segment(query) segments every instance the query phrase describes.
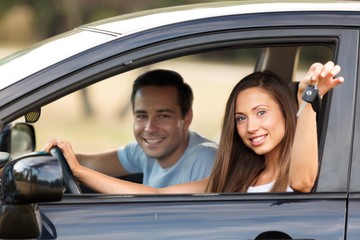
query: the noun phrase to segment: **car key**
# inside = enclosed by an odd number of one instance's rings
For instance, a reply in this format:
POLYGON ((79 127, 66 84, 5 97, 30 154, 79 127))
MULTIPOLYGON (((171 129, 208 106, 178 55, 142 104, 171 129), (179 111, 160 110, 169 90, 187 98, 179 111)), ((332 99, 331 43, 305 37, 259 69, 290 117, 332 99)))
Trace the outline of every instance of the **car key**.
POLYGON ((314 111, 318 111, 320 107, 320 100, 319 91, 316 85, 312 85, 308 84, 307 88, 305 90, 302 95, 302 99, 303 101, 296 115, 298 118, 300 115, 307 103, 311 103, 314 110, 314 111))

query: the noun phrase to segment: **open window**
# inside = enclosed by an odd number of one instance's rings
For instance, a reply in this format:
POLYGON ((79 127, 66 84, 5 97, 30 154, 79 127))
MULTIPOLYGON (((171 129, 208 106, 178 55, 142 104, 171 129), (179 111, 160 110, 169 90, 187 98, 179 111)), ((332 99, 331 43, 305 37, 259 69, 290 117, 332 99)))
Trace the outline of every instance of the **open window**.
MULTIPOLYGON (((190 129, 214 141, 219 141, 220 132, 226 101, 233 87, 239 80, 253 71, 262 70, 271 70, 290 82, 295 82, 305 75, 307 70, 312 63, 317 61, 324 63, 330 60, 334 60, 335 53, 331 44, 286 44, 247 46, 237 45, 218 48, 213 48, 192 52, 187 50, 173 58, 169 57, 164 60, 156 62, 116 75, 66 96, 43 107, 41 119, 35 123, 38 147, 39 151, 50 137, 55 137, 71 141, 76 151, 81 152, 93 152, 113 149, 126 144, 134 140, 132 129, 132 112, 130 98, 133 80, 139 75, 151 69, 168 69, 178 71, 192 88, 195 96, 193 108, 194 116, 190 129)), ((319 124, 321 127, 323 119, 319 119, 319 124)))

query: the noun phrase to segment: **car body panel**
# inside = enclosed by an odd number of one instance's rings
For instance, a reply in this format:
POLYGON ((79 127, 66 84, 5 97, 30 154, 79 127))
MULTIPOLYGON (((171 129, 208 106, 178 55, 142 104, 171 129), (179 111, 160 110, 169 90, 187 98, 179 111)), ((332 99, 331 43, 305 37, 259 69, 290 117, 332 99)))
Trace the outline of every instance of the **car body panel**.
POLYGON ((151 239, 254 239, 260 234, 265 232, 274 231, 285 233, 295 239, 342 239, 345 233, 342 227, 345 221, 346 213, 346 194, 325 194, 313 196, 300 194, 295 196, 274 195, 271 200, 267 197, 255 194, 251 196, 232 195, 226 196, 169 196, 153 197, 149 196, 137 197, 127 196, 119 197, 113 196, 111 200, 98 198, 91 199, 85 204, 79 199, 64 198, 61 205, 41 205, 41 210, 56 228, 56 236, 61 239, 71 239, 75 237, 79 239, 138 239, 142 238, 151 239))
POLYGON ((350 4, 344 4, 340 2, 334 2, 330 4, 326 0, 327 5, 322 4, 326 1, 320 2, 313 2, 309 1, 299 2, 280 2, 258 1, 244 1, 242 2, 212 3, 206 4, 193 5, 189 7, 184 6, 180 7, 172 7, 145 11, 140 13, 130 14, 125 15, 108 19, 108 20, 99 21, 83 26, 90 29, 101 30, 106 32, 127 35, 136 32, 159 27, 166 25, 170 25, 194 20, 198 20, 217 17, 237 15, 256 14, 263 13, 300 12, 319 11, 323 12, 330 11, 349 12, 360 7, 360 4, 353 2, 350 4), (164 19, 168 20, 165 23, 164 19))
POLYGON ((359 229, 360 223, 360 217, 358 209, 359 209, 360 205, 360 194, 358 193, 354 193, 349 195, 348 215, 347 234, 347 239, 349 239, 354 240, 358 238, 360 234, 360 227, 359 229))

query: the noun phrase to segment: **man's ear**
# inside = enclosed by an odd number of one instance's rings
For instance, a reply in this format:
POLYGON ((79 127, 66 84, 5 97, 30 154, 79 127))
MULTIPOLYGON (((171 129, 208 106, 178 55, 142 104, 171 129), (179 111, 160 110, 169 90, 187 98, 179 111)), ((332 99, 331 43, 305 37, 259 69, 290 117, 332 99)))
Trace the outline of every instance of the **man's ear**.
POLYGON ((193 111, 191 108, 185 115, 184 120, 184 124, 186 128, 190 128, 189 127, 192 121, 193 117, 193 111))

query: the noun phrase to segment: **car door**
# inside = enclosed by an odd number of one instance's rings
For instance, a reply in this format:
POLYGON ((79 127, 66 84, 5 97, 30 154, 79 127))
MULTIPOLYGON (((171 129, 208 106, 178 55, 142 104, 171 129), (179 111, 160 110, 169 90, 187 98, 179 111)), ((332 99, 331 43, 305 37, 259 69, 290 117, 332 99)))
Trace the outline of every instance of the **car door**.
MULTIPOLYGON (((355 115, 355 119, 353 127, 353 137, 351 157, 352 160, 351 165, 351 172, 349 190, 348 216, 347 233, 347 239, 357 239, 360 233, 359 225, 360 223, 359 206, 360 208, 360 181, 358 173, 360 169, 360 154, 358 146, 360 140, 359 121, 360 123, 359 115, 360 111, 359 106, 359 78, 358 73, 354 78, 354 87, 356 96, 354 100, 356 102, 355 115)), ((353 50, 359 55, 359 45, 353 50)), ((359 70, 359 62, 358 67, 359 70)))
POLYGON ((61 204, 48 204, 40 206, 43 217, 44 228, 42 232, 43 238, 78 239, 171 239, 334 239, 341 239, 344 235, 343 225, 345 221, 345 202, 346 194, 327 194, 323 196, 319 194, 288 194, 234 194, 190 196, 113 196, 75 197, 65 196, 61 204))
MULTIPOLYGON (((118 64, 130 59, 134 66, 144 66, 150 63, 153 64, 177 57, 223 49, 256 47, 262 49, 274 47, 304 46, 311 45, 321 46, 325 45, 333 49, 333 60, 343 67, 342 74, 347 82, 325 97, 319 123, 321 131, 319 133, 320 175, 314 192, 308 194, 294 193, 228 194, 164 195, 116 195, 84 194, 80 196, 65 194, 61 202, 40 204, 39 208, 43 227, 41 238, 78 239, 246 239, 342 239, 346 236, 348 171, 351 158, 350 154, 353 129, 341 127, 354 125, 353 111, 355 104, 354 80, 357 72, 357 52, 353 52, 358 40, 358 31, 352 30, 307 28, 291 29, 271 29, 222 32, 176 39, 160 44, 148 46, 112 59, 108 64, 118 64)), ((265 67, 268 65, 259 63, 257 67, 265 67)), ((122 71, 126 71, 126 66, 121 66, 122 71)), ((66 81, 74 80, 71 76, 66 81)))

